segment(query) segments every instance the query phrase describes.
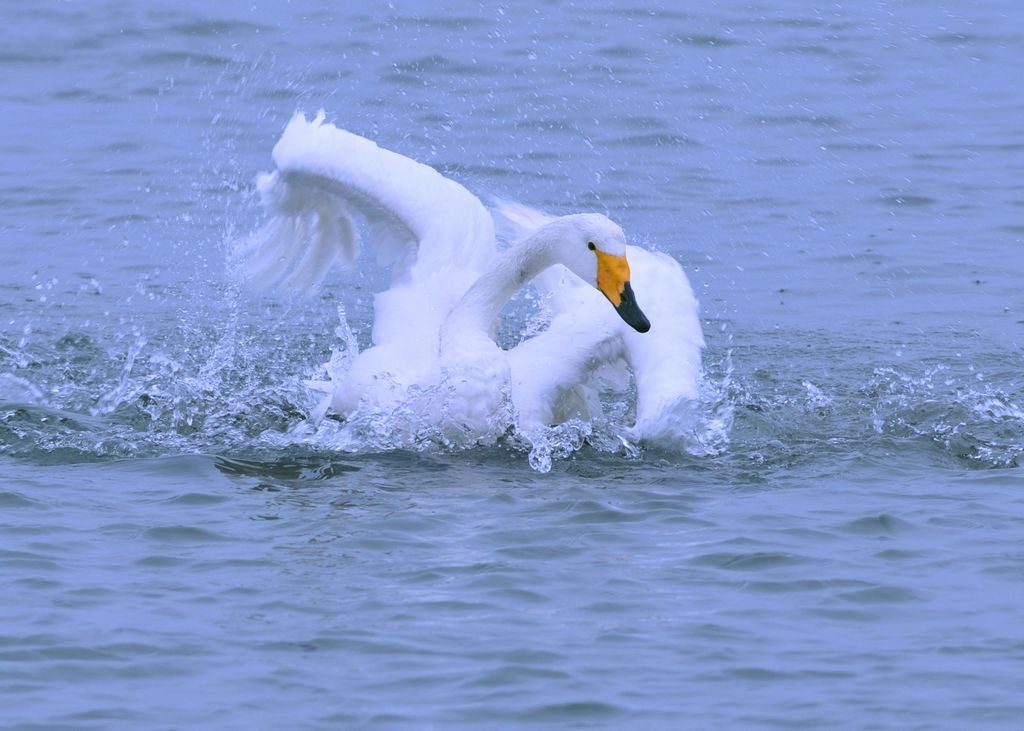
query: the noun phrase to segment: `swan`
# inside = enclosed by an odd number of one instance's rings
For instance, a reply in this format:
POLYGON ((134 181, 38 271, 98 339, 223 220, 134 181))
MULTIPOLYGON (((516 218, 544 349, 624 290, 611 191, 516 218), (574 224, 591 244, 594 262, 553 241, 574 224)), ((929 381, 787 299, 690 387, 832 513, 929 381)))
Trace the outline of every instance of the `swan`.
POLYGON ((492 442, 506 401, 510 398, 522 431, 533 432, 577 415, 587 418, 601 409, 596 397, 604 367, 625 364, 635 377, 637 398, 633 439, 657 438, 661 430, 676 433, 696 397, 702 341, 696 300, 680 266, 669 257, 626 244, 622 229, 602 214, 550 217, 517 204, 498 203, 494 218, 475 195, 432 169, 325 122, 323 111, 309 122, 300 112, 293 117, 273 151, 274 171, 260 176, 257 186, 264 204, 274 216, 241 246, 235 255, 242 278, 258 288, 301 294, 314 292, 335 262, 353 263, 360 237, 352 219, 363 217, 380 262, 391 269, 389 288, 375 294, 371 344, 328 384, 329 408, 344 418, 367 406, 386 411, 402 404, 413 389, 440 387, 446 401, 440 411, 462 443, 492 442), (547 299, 552 318, 549 329, 505 352, 494 342, 495 326, 505 302, 530 281, 547 299), (516 243, 499 255, 495 235, 495 217, 516 243))
MULTIPOLYGON (((569 215, 551 219, 509 250, 496 258, 488 269, 468 290, 441 325, 439 346, 440 360, 447 370, 449 387, 456 390, 460 416, 472 435, 478 439, 490 430, 492 415, 499 411, 503 390, 508 383, 523 383, 525 372, 536 366, 521 358, 514 360, 493 341, 492 326, 511 297, 544 270, 559 264, 601 293, 623 322, 638 333, 647 333, 652 326, 638 304, 630 282, 630 269, 625 250, 625 237, 620 227, 603 215, 591 213, 569 215)), ((537 409, 520 387, 512 396, 512 401, 522 413, 536 413, 537 409)))

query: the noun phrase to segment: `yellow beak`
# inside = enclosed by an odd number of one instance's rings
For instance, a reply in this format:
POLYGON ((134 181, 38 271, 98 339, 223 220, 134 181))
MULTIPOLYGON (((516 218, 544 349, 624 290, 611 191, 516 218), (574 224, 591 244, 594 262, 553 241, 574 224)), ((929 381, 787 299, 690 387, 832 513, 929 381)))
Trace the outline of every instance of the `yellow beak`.
POLYGON ((650 329, 650 323, 637 304, 630 282, 630 269, 625 256, 608 254, 599 250, 594 250, 597 257, 597 287, 612 304, 622 319, 637 331, 643 333, 650 329))
POLYGON ((598 288, 616 308, 620 305, 623 291, 630 278, 630 269, 625 255, 618 256, 609 254, 596 249, 597 263, 597 282, 598 288))

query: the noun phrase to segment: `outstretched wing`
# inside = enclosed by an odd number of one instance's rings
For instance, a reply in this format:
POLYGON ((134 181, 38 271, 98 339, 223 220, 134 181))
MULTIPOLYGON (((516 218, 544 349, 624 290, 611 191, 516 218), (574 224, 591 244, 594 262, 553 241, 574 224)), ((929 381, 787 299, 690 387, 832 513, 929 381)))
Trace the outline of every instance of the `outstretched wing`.
MULTIPOLYGON (((493 222, 487 210, 473 194, 430 167, 377 146, 374 142, 326 123, 322 111, 311 121, 300 113, 292 118, 273 151, 274 171, 260 176, 257 184, 264 205, 272 218, 238 247, 236 255, 240 277, 255 288, 303 295, 315 291, 335 263, 352 264, 357 257, 360 239, 356 221, 362 219, 364 235, 382 264, 391 265, 391 292, 412 286, 413 292, 398 293, 383 305, 393 319, 423 295, 434 299, 427 305, 445 315, 494 254, 493 222)), ((379 328, 388 331, 387 315, 379 328)))

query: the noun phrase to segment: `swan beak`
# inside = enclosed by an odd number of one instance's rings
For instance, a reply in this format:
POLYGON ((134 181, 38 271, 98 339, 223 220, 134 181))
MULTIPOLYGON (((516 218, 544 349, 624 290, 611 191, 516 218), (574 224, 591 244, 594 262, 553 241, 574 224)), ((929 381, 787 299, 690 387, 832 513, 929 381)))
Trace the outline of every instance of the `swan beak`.
POLYGON ((630 284, 630 271, 625 255, 616 256, 597 250, 596 252, 598 264, 597 281, 598 288, 612 304, 621 318, 638 332, 645 333, 650 329, 650 322, 639 307, 630 284))
POLYGON ((650 330, 651 325, 649 321, 637 304, 633 291, 628 280, 624 285, 621 295, 621 299, 620 304, 615 307, 616 311, 624 321, 640 333, 645 333, 650 330))

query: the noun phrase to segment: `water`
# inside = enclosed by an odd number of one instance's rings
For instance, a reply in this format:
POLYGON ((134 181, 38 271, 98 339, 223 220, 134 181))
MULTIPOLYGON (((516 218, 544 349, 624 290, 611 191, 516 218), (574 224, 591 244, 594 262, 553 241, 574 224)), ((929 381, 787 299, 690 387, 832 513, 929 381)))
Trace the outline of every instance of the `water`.
POLYGON ((364 12, 314 3, 8 3, 0 7, 0 95, 3 99, 0 244, 0 717, 7 728, 271 727, 1018 728, 1024 709, 1020 460, 1024 451, 1024 256, 1024 107, 1015 73, 1024 58, 1023 14, 1015 2, 703 3, 678 10, 629 2, 485 6, 461 2, 445 13, 409 2, 364 12), (291 113, 324 107, 335 122, 445 171, 471 188, 558 212, 608 210, 636 242, 669 251, 685 265, 701 301, 707 339, 703 439, 689 454, 616 451, 599 427, 578 450, 571 434, 546 475, 534 471, 518 443, 461 452, 414 440, 400 449, 369 429, 356 451, 339 451, 339 433, 305 422, 316 401, 302 386, 343 343, 338 305, 366 343, 373 273, 339 273, 313 302, 287 303, 237 293, 223 279, 227 246, 261 221, 251 182, 291 113))

